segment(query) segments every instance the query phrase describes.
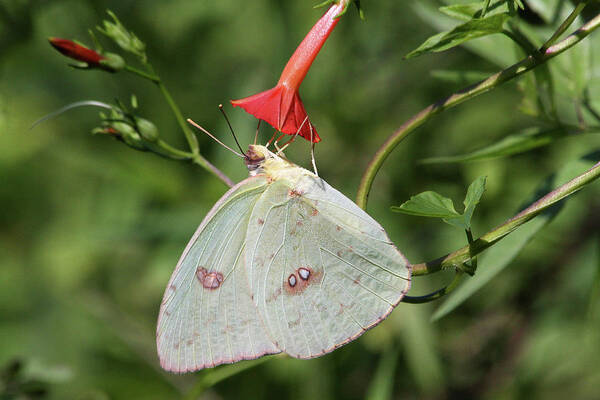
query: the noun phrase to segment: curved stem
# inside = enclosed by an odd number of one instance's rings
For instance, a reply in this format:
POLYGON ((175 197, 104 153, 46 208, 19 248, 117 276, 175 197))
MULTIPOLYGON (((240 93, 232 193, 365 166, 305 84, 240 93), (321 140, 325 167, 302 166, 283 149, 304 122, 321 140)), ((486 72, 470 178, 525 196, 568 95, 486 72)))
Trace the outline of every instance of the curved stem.
POLYGON ((472 243, 452 253, 429 262, 412 265, 412 275, 417 276, 426 275, 443 269, 452 267, 456 268, 473 258, 522 225, 561 200, 577 191, 600 177, 600 161, 592 167, 592 168, 556 189, 546 195, 504 223, 488 232, 472 243))
POLYGON ((229 178, 221 171, 202 156, 199 152, 199 145, 196 137, 186 122, 179 108, 166 87, 162 82, 159 76, 155 74, 151 66, 147 63, 148 73, 128 65, 125 68, 127 71, 149 80, 156 84, 167 102, 187 140, 191 153, 180 150, 173 147, 162 141, 157 142, 158 147, 167 152, 170 156, 181 159, 189 159, 198 165, 210 172, 230 187, 234 185, 233 181, 229 178))
POLYGON ((404 296, 401 301, 406 303, 415 304, 421 304, 430 302, 438 299, 453 291, 458 286, 461 281, 464 274, 462 271, 457 271, 452 282, 445 287, 437 291, 427 295, 421 296, 404 296))
POLYGON ((377 151, 364 172, 358 191, 356 203, 365 210, 370 189, 377 173, 394 148, 412 132, 429 120, 435 115, 445 110, 488 91, 544 63, 559 54, 565 51, 583 39, 600 26, 600 13, 572 34, 558 43, 549 47, 541 54, 534 56, 532 55, 476 84, 459 91, 435 103, 430 105, 407 121, 394 132, 377 151))
POLYGON ((194 155, 199 156, 199 147, 198 142, 196 137, 187 124, 179 108, 173 99, 170 93, 162 81, 156 82, 156 84, 165 98, 171 109, 181 129, 185 136, 191 151, 194 155))

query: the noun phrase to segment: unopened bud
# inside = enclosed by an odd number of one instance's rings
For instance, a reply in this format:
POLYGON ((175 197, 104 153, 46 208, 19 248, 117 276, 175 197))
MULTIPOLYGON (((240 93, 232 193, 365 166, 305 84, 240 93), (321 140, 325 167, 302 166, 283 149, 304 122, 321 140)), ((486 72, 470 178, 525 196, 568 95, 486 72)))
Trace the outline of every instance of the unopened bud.
POLYGON ((155 142, 158 138, 158 130, 154 124, 148 120, 142 118, 136 117, 135 122, 137 127, 137 131, 138 131, 142 138, 150 142, 155 142))

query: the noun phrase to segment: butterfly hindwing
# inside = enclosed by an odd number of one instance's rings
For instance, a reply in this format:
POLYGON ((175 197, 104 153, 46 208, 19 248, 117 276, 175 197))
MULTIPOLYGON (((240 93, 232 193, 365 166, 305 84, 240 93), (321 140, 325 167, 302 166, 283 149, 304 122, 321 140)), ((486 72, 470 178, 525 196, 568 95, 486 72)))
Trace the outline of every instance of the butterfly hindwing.
POLYGON ((265 177, 254 177, 247 179, 234 187, 223 196, 206 217, 192 238, 181 257, 167 287, 161 306, 157 331, 157 345, 162 367, 175 372, 184 372, 279 352, 267 335, 250 296, 244 262, 248 219, 257 200, 265 190, 267 186, 265 177))
POLYGON ((249 221, 246 257, 246 266, 255 303, 271 338, 282 351, 299 358, 315 357, 333 350, 355 338, 387 316, 408 290, 410 282, 410 265, 389 240, 381 226, 351 201, 326 183, 310 173, 302 173, 300 180, 280 179, 271 184, 255 205, 249 221))

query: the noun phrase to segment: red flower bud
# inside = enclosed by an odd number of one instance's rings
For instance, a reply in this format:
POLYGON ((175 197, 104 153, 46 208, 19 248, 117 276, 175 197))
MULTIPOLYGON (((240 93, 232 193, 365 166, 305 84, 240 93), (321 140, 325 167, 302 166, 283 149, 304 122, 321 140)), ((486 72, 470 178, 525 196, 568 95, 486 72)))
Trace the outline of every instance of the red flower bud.
MULTIPOLYGON (((307 114, 300 98, 298 90, 310 67, 325 42, 338 22, 338 16, 345 8, 350 0, 341 0, 338 4, 334 4, 327 12, 313 27, 296 50, 286 65, 276 86, 271 89, 243 99, 230 101, 233 106, 238 106, 254 116, 267 122, 279 131, 294 136, 299 130, 299 135, 310 141, 312 124, 307 118, 307 114)), ((317 142, 321 140, 314 128, 312 128, 312 142, 317 142)))
POLYGON ((67 39, 56 38, 50 37, 49 41, 52 46, 61 53, 66 56, 73 59, 84 62, 93 67, 101 67, 100 61, 104 59, 104 57, 95 51, 67 39))

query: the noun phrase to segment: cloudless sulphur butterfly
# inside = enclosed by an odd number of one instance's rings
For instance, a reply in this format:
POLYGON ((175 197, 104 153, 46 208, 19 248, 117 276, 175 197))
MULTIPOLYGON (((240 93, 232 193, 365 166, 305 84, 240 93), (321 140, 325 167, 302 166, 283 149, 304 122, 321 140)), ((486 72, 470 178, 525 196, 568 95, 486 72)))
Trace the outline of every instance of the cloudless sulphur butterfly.
POLYGON ((157 329, 157 347, 162 368, 181 373, 282 352, 297 358, 311 358, 325 354, 353 340, 383 320, 400 301, 410 286, 410 265, 389 239, 381 226, 353 202, 310 171, 297 166, 260 145, 251 145, 245 159, 251 176, 229 190, 215 205, 202 222, 184 251, 167 286, 161 306, 157 329))

